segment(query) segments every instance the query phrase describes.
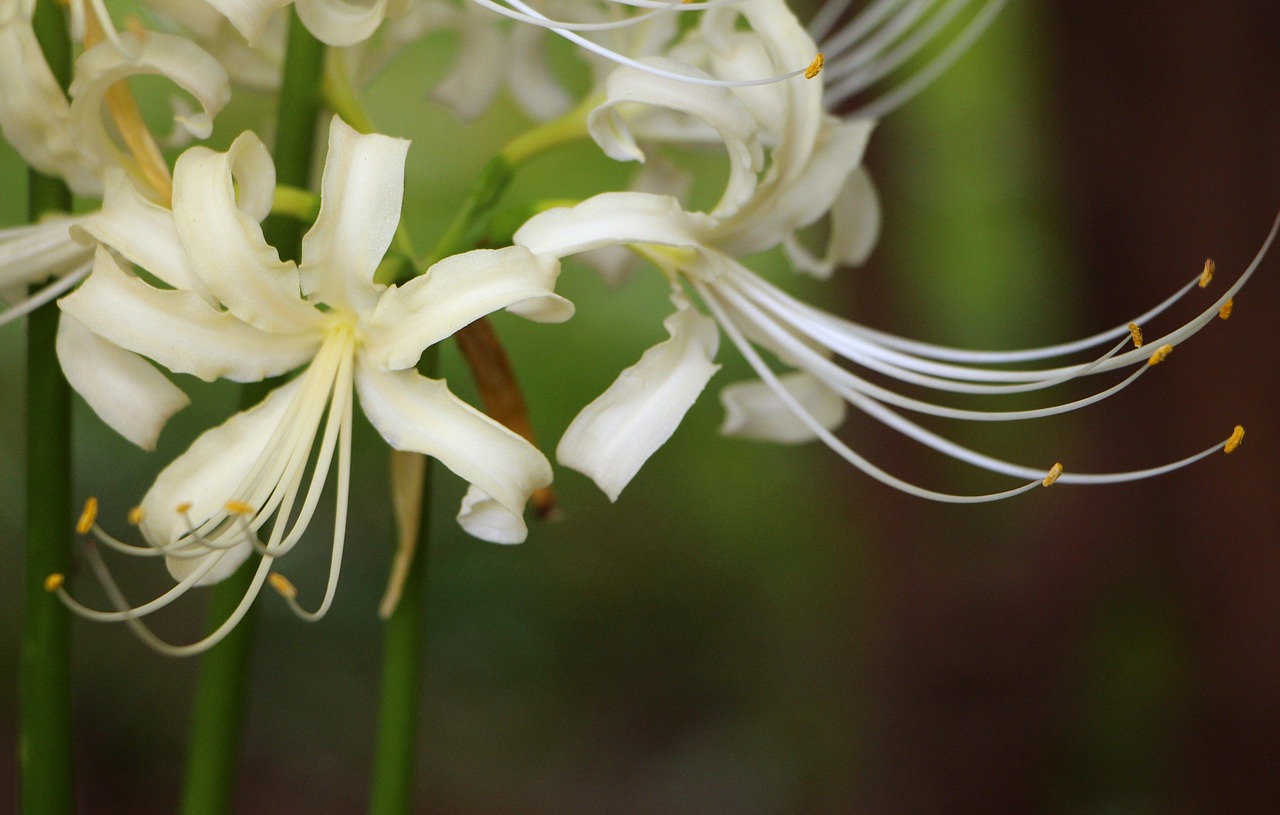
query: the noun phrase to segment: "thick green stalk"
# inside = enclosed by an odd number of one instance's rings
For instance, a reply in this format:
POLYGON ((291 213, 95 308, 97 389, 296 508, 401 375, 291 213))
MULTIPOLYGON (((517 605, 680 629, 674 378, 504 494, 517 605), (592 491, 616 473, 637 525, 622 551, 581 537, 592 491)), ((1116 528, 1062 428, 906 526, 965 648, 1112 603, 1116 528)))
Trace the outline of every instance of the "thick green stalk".
MULTIPOLYGON (((384 649, 377 734, 369 811, 370 815, 405 815, 412 811, 419 715, 418 700, 423 665, 425 607, 432 464, 428 460, 421 488, 421 513, 416 544, 397 605, 384 626, 384 649)), ((434 358, 426 363, 434 368, 434 358)))
MULTIPOLYGON (((273 154, 278 184, 308 189, 314 155, 316 126, 322 106, 321 86, 324 71, 325 47, 308 32, 290 5, 291 17, 278 114, 277 134, 273 154)), ((267 242, 278 250, 282 258, 298 259, 304 225, 295 219, 273 216, 265 221, 263 227, 267 242)))
MULTIPOLYGON (((27 536, 25 562, 19 746, 21 810, 29 815, 60 815, 74 811, 72 748, 70 641, 71 629, 69 612, 43 586, 50 574, 65 574, 71 569, 72 518, 70 434, 70 391, 54 355, 58 308, 51 302, 28 316, 27 385, 27 536)), ((52 71, 65 88, 70 76, 71 51, 62 14, 52 2, 38 3, 34 20, 36 33, 52 71)), ((29 183, 29 210, 32 221, 49 212, 69 211, 72 196, 62 182, 31 172, 29 183)))
MULTIPOLYGON (((206 653, 202 660, 190 730, 181 812, 185 815, 222 815, 231 811, 243 724, 245 720, 256 613, 253 609, 225 639, 206 653)), ((319 86, 325 49, 292 13, 280 99, 279 120, 274 156, 278 183, 305 190, 309 186, 314 147, 314 134, 320 108, 319 86)), ((235 574, 215 587, 211 595, 210 626, 215 626, 225 619, 244 596, 254 571, 248 563, 235 574)), ((264 235, 279 251, 282 258, 298 259, 304 224, 292 218, 274 215, 264 223, 264 235)), ((245 407, 258 403, 274 383, 260 383, 244 387, 240 400, 245 407)))

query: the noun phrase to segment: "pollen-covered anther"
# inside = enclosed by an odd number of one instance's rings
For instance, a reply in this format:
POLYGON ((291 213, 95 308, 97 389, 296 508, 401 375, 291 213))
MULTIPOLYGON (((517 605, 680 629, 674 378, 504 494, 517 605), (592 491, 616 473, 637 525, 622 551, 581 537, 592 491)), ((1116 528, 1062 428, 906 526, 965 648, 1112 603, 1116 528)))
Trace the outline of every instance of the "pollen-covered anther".
POLYGON ((806 69, 804 75, 806 79, 812 79, 819 75, 825 64, 825 58, 822 52, 818 52, 814 59, 806 69))
POLYGON ((1128 328, 1135 348, 1141 348, 1144 342, 1142 328, 1136 323, 1129 323, 1128 328))
POLYGON ((1173 350, 1174 346, 1170 344, 1165 344, 1152 353, 1147 362, 1148 366, 1154 366, 1164 361, 1173 350))
POLYGON ((1210 258, 1205 261, 1202 273, 1198 284, 1200 288, 1205 288, 1209 285, 1213 278, 1216 270, 1216 265, 1213 259, 1210 258))
POLYGON ((1237 425, 1234 429, 1232 434, 1223 447, 1225 453, 1230 454, 1241 446, 1245 432, 1243 426, 1237 425))
POLYGON ((141 506, 134 506, 129 512, 127 516, 127 523, 131 526, 139 526, 145 518, 145 512, 141 506))
POLYGON ((56 591, 64 585, 65 581, 65 575, 61 573, 54 573, 46 577, 43 583, 44 590, 51 593, 56 591))
POLYGON ((179 514, 184 515, 190 511, 192 507, 192 502, 183 502, 177 506, 175 511, 179 514))
POLYGON ((232 500, 225 503, 225 509, 230 513, 237 515, 246 516, 254 514, 255 508, 250 504, 240 501, 232 500))
POLYGON ((283 575, 277 572, 273 572, 269 575, 268 579, 273 589, 277 591, 280 595, 289 600, 295 600, 298 593, 296 587, 283 575))
POLYGON ((1052 486, 1060 477, 1063 472, 1063 465, 1059 462, 1053 465, 1041 482, 1044 487, 1052 486))
POLYGON ((83 535, 89 533, 92 529, 96 522, 99 506, 98 501, 96 497, 89 497, 86 501, 83 509, 77 521, 75 528, 77 534, 83 535))
POLYGON ((1218 315, 1219 318, 1224 320, 1229 319, 1233 311, 1234 305, 1234 299, 1228 299, 1219 310, 1218 315))

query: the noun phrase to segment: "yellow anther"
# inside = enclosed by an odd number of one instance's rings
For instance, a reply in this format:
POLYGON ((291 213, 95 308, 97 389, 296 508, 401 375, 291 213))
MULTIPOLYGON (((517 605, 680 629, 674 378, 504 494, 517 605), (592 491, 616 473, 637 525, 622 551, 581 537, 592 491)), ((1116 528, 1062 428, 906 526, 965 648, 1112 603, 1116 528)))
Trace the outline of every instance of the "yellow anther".
POLYGON ((75 529, 77 534, 83 535, 89 533, 96 522, 99 506, 98 501, 96 497, 89 497, 86 501, 83 509, 77 521, 75 529))
POLYGON ((44 581, 43 586, 46 592, 52 592, 56 591, 64 585, 65 581, 65 575, 58 573, 54 573, 46 577, 44 581))
POLYGON ((1241 446, 1245 432, 1243 426, 1237 425, 1234 429, 1232 434, 1224 446, 1224 452, 1230 454, 1241 446))
POLYGON ((1174 349, 1173 345, 1167 344, 1157 349, 1149 358, 1147 362, 1148 366, 1154 366, 1164 361, 1174 349))
POLYGON ((1231 316, 1234 306, 1234 299, 1229 299, 1220 309, 1218 313, 1219 318, 1225 320, 1231 316))
POLYGON ((141 506, 134 506, 129 512, 127 516, 127 522, 132 526, 139 526, 145 517, 145 512, 141 506))
POLYGON ((804 75, 806 79, 813 79, 820 73, 825 63, 825 58, 823 53, 819 52, 809 66, 805 70, 804 75))
POLYGON ((1042 484, 1045 488, 1051 486, 1059 479, 1063 472, 1063 465, 1059 462, 1053 465, 1042 481, 1042 484))
POLYGON ((1142 347, 1144 341, 1141 327, 1135 323, 1130 323, 1128 327, 1133 343, 1135 347, 1142 347))
POLYGON ((272 587, 281 595, 287 599, 296 599, 297 595, 297 588, 285 577, 279 573, 274 572, 270 574, 268 579, 272 587))
POLYGON ((189 502, 183 502, 177 506, 176 511, 179 514, 187 514, 191 509, 193 505, 189 502))
POLYGON ((254 514, 255 510, 253 506, 244 502, 232 500, 226 503, 225 507, 228 512, 238 515, 250 515, 254 514))
POLYGON ((1213 259, 1209 258, 1205 262, 1201 276, 1198 284, 1200 288, 1206 288, 1212 280, 1216 270, 1216 265, 1213 259))

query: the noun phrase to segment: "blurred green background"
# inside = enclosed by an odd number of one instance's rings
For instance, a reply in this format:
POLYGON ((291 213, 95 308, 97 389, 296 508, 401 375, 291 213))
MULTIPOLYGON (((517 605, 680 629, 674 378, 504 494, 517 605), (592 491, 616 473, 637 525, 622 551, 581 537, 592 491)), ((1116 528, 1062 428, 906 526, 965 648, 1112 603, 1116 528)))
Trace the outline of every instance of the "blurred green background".
MULTIPOLYGON (((779 448, 719 438, 715 390, 747 373, 726 342, 713 385, 614 506, 574 471, 556 471, 563 520, 533 527, 527 544, 504 548, 465 538, 452 521, 463 486, 441 470, 433 516, 420 784, 422 813, 1230 813, 1280 810, 1280 561, 1272 468, 1276 460, 1277 260, 1270 258, 1226 325, 1215 323, 1135 389, 1080 414, 1016 427, 942 428, 993 453, 1094 471, 1155 465, 1209 444, 1239 422, 1250 431, 1243 451, 1155 481, 1112 488, 1056 488, 990 507, 938 507, 873 485, 819 445, 779 448)), ((1014 2, 958 67, 878 128, 867 158, 884 200, 884 235, 869 265, 823 285, 777 276, 813 302, 904 335, 957 345, 999 347, 1058 342, 1125 321, 1190 278, 1209 254, 1230 279, 1253 257, 1280 202, 1280 11, 1261 1, 1014 2)), ((370 762, 380 642, 375 611, 389 563, 385 444, 360 424, 347 557, 338 602, 321 624, 299 624, 274 596, 264 596, 238 813, 343 813, 363 810, 370 762)), ((153 656, 121 626, 76 625, 76 712, 80 798, 86 814, 173 811, 196 663, 153 656)), ((579 314, 561 327, 498 318, 547 450, 577 410, 659 338, 668 306, 662 282, 649 270, 618 292, 570 262, 561 288, 579 314)), ((409 54, 371 90, 370 104, 387 132, 412 138, 405 216, 423 246, 441 229, 474 172, 522 124, 508 101, 470 125, 424 100, 453 44, 441 36, 409 54)), ((140 455, 77 404, 76 496, 98 495, 114 529, 166 460, 235 408, 235 389, 192 382, 195 405, 173 420, 156 454, 140 455)), ((0 585, 16 586, 20 572, 22 329, 11 324, 0 335, 0 585)), ((933 486, 983 490, 994 484, 852 415, 843 437, 890 471, 933 486)), ((538 160, 521 175, 513 196, 580 197, 628 175, 585 143, 538 160)), ((0 801, 12 801, 18 591, 0 590, 0 801)), ((319 586, 327 556, 323 518, 288 565, 303 592, 319 586)), ((24 182, 18 159, 0 147, 0 225, 22 221, 24 182)), ((267 109, 265 100, 240 97, 218 123, 221 144, 267 109)), ((158 591, 168 580, 157 566, 125 563, 134 597, 158 591)), ((174 637, 191 637, 203 616, 194 599, 160 625, 174 637)), ((445 348, 444 371, 459 394, 475 398, 455 349, 445 348)))

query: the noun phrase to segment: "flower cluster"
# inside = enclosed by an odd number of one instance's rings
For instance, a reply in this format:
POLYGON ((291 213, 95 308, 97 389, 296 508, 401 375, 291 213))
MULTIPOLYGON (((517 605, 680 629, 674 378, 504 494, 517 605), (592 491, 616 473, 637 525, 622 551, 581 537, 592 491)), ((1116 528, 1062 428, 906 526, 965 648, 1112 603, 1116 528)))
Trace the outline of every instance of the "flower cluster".
MULTIPOLYGON (((819 440, 868 476, 923 498, 960 503, 992 501, 1055 483, 1110 483, 1168 472, 1240 441, 1243 430, 1188 458, 1124 473, 1083 473, 1054 462, 1006 462, 944 437, 907 414, 989 423, 1051 416, 1093 404, 1127 387, 1230 305, 1266 251, 1203 312, 1144 346, 1141 327, 1211 277, 1211 269, 1135 321, 1075 342, 1024 350, 981 352, 930 345, 863 326, 800 301, 751 269, 750 257, 779 248, 795 271, 822 279, 865 260, 877 241, 881 209, 863 158, 878 118, 904 103, 959 56, 999 12, 1004 0, 870 4, 861 14, 830 0, 805 25, 783 0, 548 0, 538 4, 507 0, 149 0, 120 32, 104 0, 71 0, 68 28, 79 53, 65 94, 45 60, 32 26, 35 0, 0 0, 0 129, 34 170, 62 179, 89 207, 0 231, 0 288, 10 321, 60 296, 57 356, 69 382, 105 423, 142 449, 152 449, 167 420, 190 401, 170 374, 270 384, 260 402, 208 430, 163 469, 132 516, 144 543, 127 543, 98 526, 92 501, 79 525, 110 550, 165 559, 176 585, 146 603, 130 605, 93 547, 86 557, 117 608, 96 610, 76 601, 57 574, 47 584, 73 609, 89 619, 128 622, 148 644, 171 654, 199 653, 226 635, 270 582, 304 620, 322 617, 334 599, 345 541, 355 405, 394 450, 434 457, 470 485, 457 520, 472 535, 501 543, 525 540, 525 503, 545 508, 553 468, 536 446, 507 362, 482 320, 499 309, 542 323, 569 320, 574 306, 553 290, 566 257, 594 268, 621 289, 629 275, 655 269, 670 286, 669 338, 652 347, 571 421, 556 446, 557 463, 584 473, 613 501, 669 437, 715 374, 721 336, 743 356, 758 378, 723 388, 724 434, 789 444, 819 440), (408 141, 379 134, 361 100, 361 86, 402 50, 441 30, 457 40, 456 59, 431 96, 472 120, 505 91, 528 116, 531 129, 495 158, 433 252, 418 255, 400 224, 408 141), (329 49, 323 75, 311 78, 327 105, 327 152, 318 194, 276 184, 274 161, 258 132, 244 132, 222 152, 186 142, 207 139, 234 89, 281 95, 286 31, 298 24, 329 49), (576 138, 591 138, 610 159, 642 164, 628 189, 602 189, 585 200, 541 206, 502 246, 488 225, 495 201, 524 158, 576 138), (995 493, 961 496, 909 483, 863 457, 834 433, 851 408, 924 446, 1014 481, 995 493), (235 612, 205 639, 178 647, 160 641, 141 620, 197 586, 219 582, 256 557, 249 588, 235 612), (333 474, 337 502, 326 593, 306 609, 278 565, 302 540, 333 474), (427 348, 458 334, 490 414, 457 399, 444 381, 416 371, 427 348), (175 133, 159 139, 148 128, 126 79, 145 74, 161 76, 187 95, 174 104, 175 133), (1017 409, 951 407, 948 394, 1001 397, 1043 391, 1085 377, 1099 383, 1088 396, 1017 409), (678 157, 694 151, 723 157, 728 178, 710 207, 690 203, 691 174, 678 157), (285 257, 264 238, 263 220, 274 212, 307 226, 298 258, 285 257), (561 77, 553 34, 576 45, 577 76, 561 77)), ((310 130, 316 123, 279 121, 275 127, 310 130)))

